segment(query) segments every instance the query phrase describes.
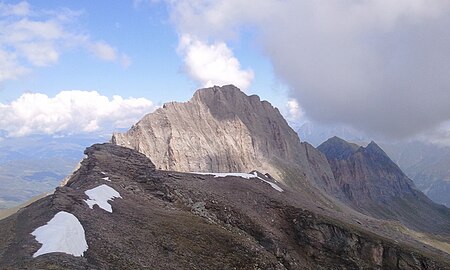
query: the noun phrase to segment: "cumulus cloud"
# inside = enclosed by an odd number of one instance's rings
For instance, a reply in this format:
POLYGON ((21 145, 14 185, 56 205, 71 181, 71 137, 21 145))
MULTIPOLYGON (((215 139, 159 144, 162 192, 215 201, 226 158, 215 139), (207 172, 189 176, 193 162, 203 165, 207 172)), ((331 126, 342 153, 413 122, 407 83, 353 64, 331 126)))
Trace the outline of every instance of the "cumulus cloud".
POLYGON ((0 3, 0 59, 5 61, 0 61, 0 82, 5 80, 16 79, 34 67, 50 66, 57 63, 62 53, 72 48, 81 48, 91 53, 101 60, 120 63, 123 62, 117 55, 117 49, 105 42, 92 39, 87 33, 76 30, 76 19, 82 13, 66 9, 58 10, 43 10, 33 9, 28 2, 22 2, 15 4, 8 4, 0 3))
POLYGON ((71 91, 63 91, 52 97, 39 93, 28 93, 24 94, 17 99, 8 104, 4 104, 0 103, 0 130, 12 137, 23 136, 31 134, 59 134, 84 133, 128 127, 134 123, 146 113, 153 111, 155 107, 151 101, 144 98, 124 98, 120 96, 113 96, 112 99, 101 95, 95 91, 82 91, 75 90, 71 91))
POLYGON ((229 47, 224 42, 220 42, 212 44, 208 44, 188 34, 183 34, 180 39, 180 43, 178 49, 179 53, 183 55, 186 72, 195 80, 199 82, 204 87, 208 87, 218 85, 233 84, 245 91, 249 86, 254 76, 253 70, 242 70, 239 62, 229 47))
POLYGON ((349 1, 307 0, 303 1, 251 0, 247 1, 229 0, 213 1, 209 0, 169 1, 173 20, 180 32, 190 33, 203 39, 226 40, 237 35, 242 27, 257 29, 260 45, 272 62, 276 73, 289 85, 291 97, 297 99, 309 118, 325 123, 343 123, 363 130, 370 134, 379 134, 395 138, 405 137, 436 128, 442 123, 450 119, 450 37, 447 32, 450 21, 450 2, 445 0, 383 0, 349 1))

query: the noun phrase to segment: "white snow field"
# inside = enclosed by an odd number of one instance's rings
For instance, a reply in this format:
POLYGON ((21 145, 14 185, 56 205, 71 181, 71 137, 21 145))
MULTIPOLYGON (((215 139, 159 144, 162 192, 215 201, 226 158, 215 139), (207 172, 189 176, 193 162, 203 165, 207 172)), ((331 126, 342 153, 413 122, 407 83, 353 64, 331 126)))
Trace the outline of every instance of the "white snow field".
POLYGON ((102 185, 86 191, 85 192, 86 195, 90 198, 86 200, 85 201, 92 210, 94 205, 97 205, 102 209, 108 212, 112 213, 112 208, 108 201, 113 199, 116 198, 122 198, 120 194, 115 190, 107 185, 103 184, 102 185))
POLYGON ((256 172, 253 173, 255 174, 241 173, 212 173, 196 172, 192 172, 193 174, 210 175, 214 175, 215 179, 216 178, 231 176, 239 177, 247 179, 256 178, 257 178, 264 182, 268 183, 271 187, 280 192, 283 192, 283 189, 277 185, 258 176, 256 172))
POLYGON ((83 256, 83 254, 88 248, 88 246, 85 237, 85 232, 83 227, 79 221, 74 215, 64 211, 60 211, 46 224, 34 230, 32 234, 42 246, 37 252, 33 254, 33 258, 45 254, 55 252, 60 252, 70 254, 76 256, 83 256))

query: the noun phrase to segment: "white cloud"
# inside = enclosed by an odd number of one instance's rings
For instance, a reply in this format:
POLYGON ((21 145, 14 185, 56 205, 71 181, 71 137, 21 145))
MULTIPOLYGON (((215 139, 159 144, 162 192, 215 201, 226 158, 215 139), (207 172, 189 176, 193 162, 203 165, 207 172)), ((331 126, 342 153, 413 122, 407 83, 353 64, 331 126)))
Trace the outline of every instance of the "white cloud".
POLYGON ((42 10, 34 9, 26 2, 21 2, 17 4, 6 4, 0 3, 0 48, 0 56, 2 60, 7 59, 7 61, 0 61, 0 82, 6 80, 15 79, 36 67, 49 66, 58 63, 61 54, 73 48, 81 48, 91 53, 101 60, 115 62, 122 64, 123 60, 119 59, 117 49, 104 41, 99 41, 92 38, 84 32, 77 29, 76 20, 82 13, 66 9, 56 10, 42 10))
POLYGON ((284 1, 272 0, 182 0, 174 1, 168 0, 173 19, 180 33, 189 33, 204 40, 227 40, 239 35, 241 29, 256 29, 259 44, 270 59, 276 73, 290 88, 290 96, 297 99, 309 118, 324 123, 342 123, 363 130, 368 133, 400 138, 409 136, 433 129, 450 119, 450 79, 450 39, 447 34, 450 23, 450 0, 373 0, 359 1, 337 0, 288 0, 284 1))
POLYGON ((59 53, 53 44, 46 42, 35 42, 31 43, 26 43, 18 44, 16 48, 19 54, 26 58, 32 65, 37 66, 48 66, 57 63, 59 59, 59 53))
POLYGON ((89 44, 89 47, 91 51, 94 55, 100 59, 107 61, 115 61, 117 58, 117 54, 116 49, 111 46, 103 41, 93 43, 89 44))
POLYGON ((5 80, 16 79, 20 76, 27 73, 28 69, 20 65, 17 60, 15 54, 8 53, 0 49, 0 82, 5 80))
POLYGON ((300 120, 304 117, 304 113, 296 99, 289 99, 286 104, 288 115, 287 113, 287 118, 292 121, 296 121, 300 120))
POLYGON ((25 16, 30 14, 30 5, 26 2, 24 1, 17 4, 10 4, 0 3, 0 14, 3 16, 9 16, 13 15, 18 16, 25 16))
POLYGON ((73 90, 71 91, 63 91, 52 97, 39 93, 28 93, 24 94, 9 104, 4 104, 0 103, 0 130, 6 131, 7 136, 23 136, 31 134, 62 134, 81 133, 128 127, 133 124, 145 114, 152 111, 156 108, 151 101, 144 98, 124 98, 120 96, 113 96, 111 100, 95 91, 83 91, 73 90))
POLYGON ((178 51, 183 55, 186 72, 195 80, 199 82, 203 87, 207 87, 217 85, 233 84, 244 91, 248 88, 254 76, 253 70, 242 70, 239 62, 231 50, 224 42, 219 42, 212 44, 207 44, 187 34, 181 35, 178 51))
POLYGON ((430 130, 428 130, 419 135, 418 138, 420 140, 444 146, 450 146, 450 120, 440 124, 438 128, 430 130))

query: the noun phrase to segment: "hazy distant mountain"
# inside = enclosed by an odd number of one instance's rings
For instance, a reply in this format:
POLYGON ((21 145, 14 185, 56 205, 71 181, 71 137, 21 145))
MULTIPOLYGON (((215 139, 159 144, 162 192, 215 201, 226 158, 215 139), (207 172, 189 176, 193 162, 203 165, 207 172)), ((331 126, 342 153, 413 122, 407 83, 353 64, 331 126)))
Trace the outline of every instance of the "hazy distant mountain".
POLYGON ((300 126, 296 131, 301 140, 308 142, 317 147, 318 146, 333 136, 337 136, 346 140, 354 142, 359 142, 370 141, 370 139, 363 133, 356 130, 352 128, 341 125, 325 124, 321 124, 313 122, 307 122, 300 126))
POLYGON ((52 191, 61 181, 65 176, 73 170, 83 156, 83 152, 85 147, 95 142, 101 141, 101 138, 97 137, 79 136, 55 137, 39 135, 17 138, 6 138, 0 141, 0 187, 0 209, 15 206, 41 193, 52 191))
POLYGON ((383 144, 383 147, 389 155, 415 183, 418 188, 434 201, 450 207, 450 147, 446 147, 417 141, 413 142, 390 144, 383 144))

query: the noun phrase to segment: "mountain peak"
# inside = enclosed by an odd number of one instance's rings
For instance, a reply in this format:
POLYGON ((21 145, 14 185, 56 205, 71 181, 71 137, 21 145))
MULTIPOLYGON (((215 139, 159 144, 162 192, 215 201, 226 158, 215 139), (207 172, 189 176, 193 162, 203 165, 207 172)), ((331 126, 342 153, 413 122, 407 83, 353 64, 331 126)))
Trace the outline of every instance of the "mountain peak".
POLYGON ((385 218, 396 219, 413 228, 435 233, 447 231, 449 211, 443 211, 421 193, 415 189, 413 183, 374 141, 370 142, 366 147, 359 147, 337 137, 332 137, 317 148, 324 153, 330 164, 337 182, 351 205, 358 210, 378 218, 385 218), (410 216, 410 208, 421 214, 414 217, 410 216), (432 218, 436 222, 432 225, 427 225, 432 218))
POLYGON ((359 147, 359 146, 353 143, 348 142, 336 136, 333 136, 326 141, 320 145, 319 145, 317 149, 326 155, 327 158, 336 159, 345 159, 349 156, 355 152, 356 152, 359 147))
POLYGON ((382 148, 377 144, 373 141, 371 141, 364 149, 369 152, 373 154, 381 155, 387 158, 389 158, 382 148))
POLYGON ((234 85, 224 85, 205 88, 197 90, 189 102, 179 103, 173 103, 146 116, 128 132, 124 134, 114 134, 113 142, 120 145, 138 150, 151 158, 158 168, 170 170, 208 172, 236 172, 249 171, 260 168, 274 176, 278 174, 268 160, 274 159, 295 160, 300 146, 300 141, 296 133, 289 126, 278 110, 266 101, 261 101, 259 97, 255 95, 248 96, 234 85))
POLYGON ((212 99, 225 101, 227 100, 244 99, 248 96, 237 87, 233 85, 225 85, 223 86, 216 86, 198 89, 194 94, 191 100, 195 100, 208 101, 212 99))
MULTIPOLYGON (((197 90, 190 101, 182 103, 173 103, 152 113, 147 115, 127 132, 114 134, 112 139, 113 143, 140 151, 152 160, 158 169, 173 170, 185 172, 246 172, 254 170, 258 170, 264 173, 268 173, 281 182, 291 181, 292 177, 287 177, 286 168, 301 176, 302 181, 310 181, 320 187, 329 190, 335 188, 331 171, 325 157, 314 148, 301 143, 297 134, 288 124, 279 111, 267 101, 261 101, 257 95, 247 95, 234 85, 226 85, 201 89, 197 90), (316 165, 311 167, 312 161, 316 165)), ((291 185, 299 185, 297 181, 291 185)))

